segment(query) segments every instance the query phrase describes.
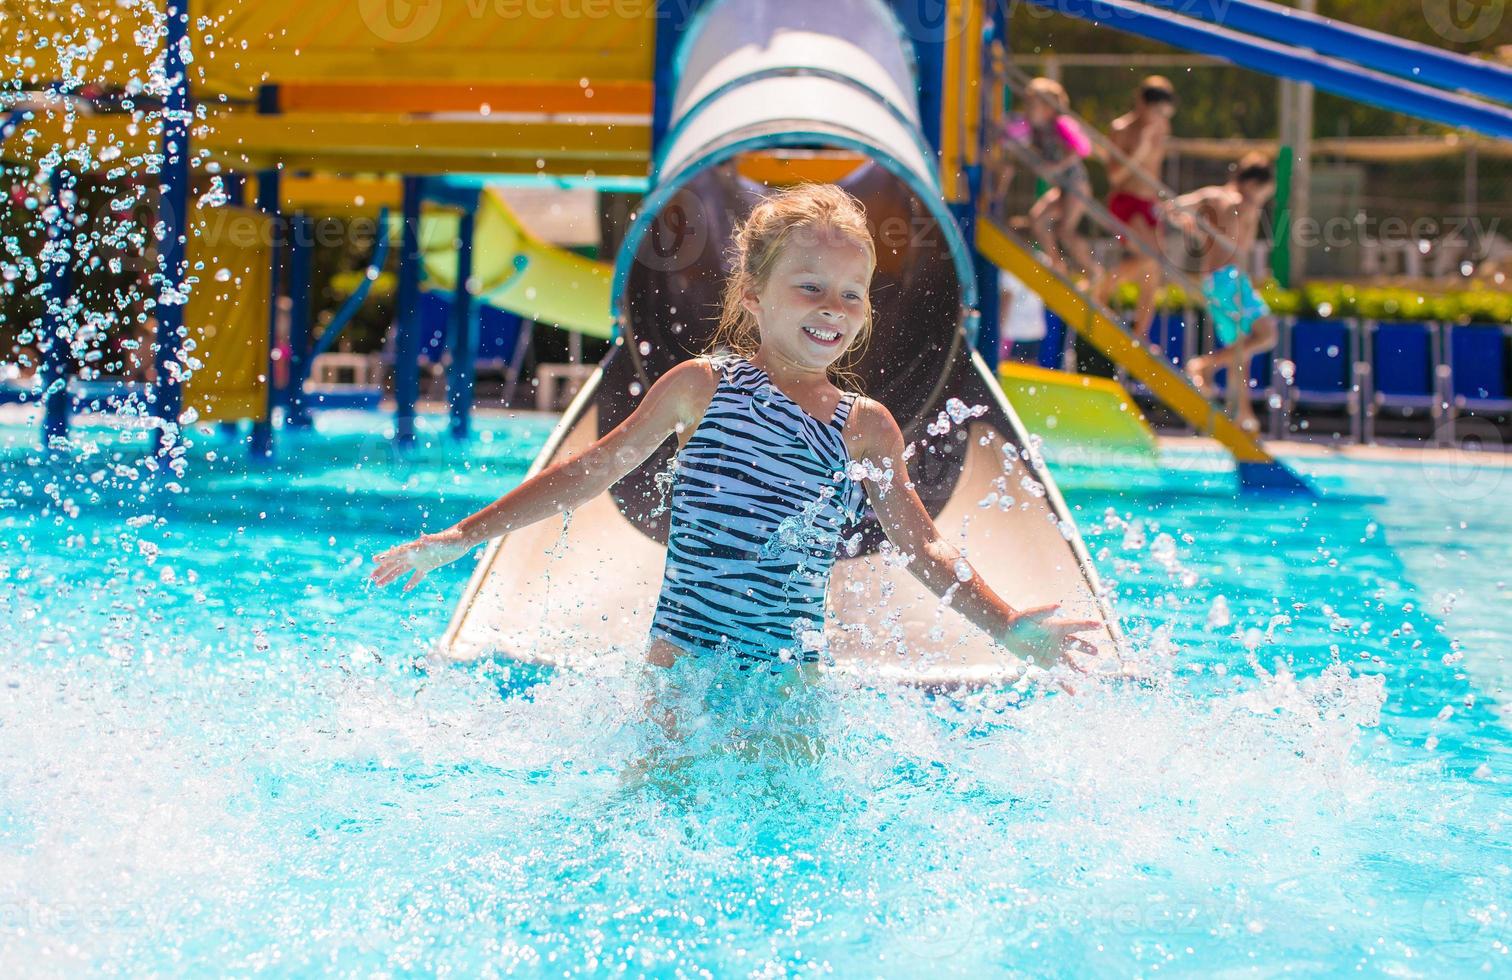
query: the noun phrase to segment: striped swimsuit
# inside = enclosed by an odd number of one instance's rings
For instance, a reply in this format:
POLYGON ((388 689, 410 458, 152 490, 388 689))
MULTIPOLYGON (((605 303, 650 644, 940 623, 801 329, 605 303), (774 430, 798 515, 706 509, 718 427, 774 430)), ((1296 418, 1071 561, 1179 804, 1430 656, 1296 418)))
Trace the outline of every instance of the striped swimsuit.
POLYGON ((742 358, 730 355, 713 359, 721 380, 696 430, 676 457, 665 574, 650 632, 691 653, 725 652, 750 665, 817 661, 822 650, 826 587, 844 532, 856 521, 864 493, 861 483, 849 475, 850 458, 842 433, 856 395, 845 393, 828 423, 816 420, 774 386, 765 371, 742 358))

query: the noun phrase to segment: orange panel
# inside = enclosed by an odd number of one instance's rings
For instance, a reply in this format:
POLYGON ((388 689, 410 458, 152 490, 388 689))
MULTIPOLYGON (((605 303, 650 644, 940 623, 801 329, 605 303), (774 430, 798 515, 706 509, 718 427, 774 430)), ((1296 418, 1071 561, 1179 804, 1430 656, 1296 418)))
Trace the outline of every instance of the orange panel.
POLYGON ((478 112, 485 107, 492 113, 539 113, 558 114, 585 113, 615 115, 651 115, 653 90, 650 83, 635 81, 606 81, 584 85, 579 82, 516 81, 503 83, 356 84, 308 82, 290 83, 279 87, 279 108, 286 112, 364 112, 405 113, 478 112))
POLYGON ((807 182, 836 183, 867 161, 865 156, 848 153, 808 153, 778 151, 742 154, 737 163, 738 172, 746 178, 770 186, 784 186, 807 182))

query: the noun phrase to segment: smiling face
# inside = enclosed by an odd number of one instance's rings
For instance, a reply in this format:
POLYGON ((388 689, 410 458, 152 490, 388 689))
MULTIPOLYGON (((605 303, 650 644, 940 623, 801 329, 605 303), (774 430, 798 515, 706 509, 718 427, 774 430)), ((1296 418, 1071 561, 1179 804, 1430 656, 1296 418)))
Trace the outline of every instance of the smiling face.
POLYGON ((799 228, 774 259, 766 281, 744 295, 742 304, 757 321, 763 353, 801 369, 823 371, 840 358, 858 338, 868 318, 867 296, 872 272, 871 258, 863 246, 843 235, 799 228))

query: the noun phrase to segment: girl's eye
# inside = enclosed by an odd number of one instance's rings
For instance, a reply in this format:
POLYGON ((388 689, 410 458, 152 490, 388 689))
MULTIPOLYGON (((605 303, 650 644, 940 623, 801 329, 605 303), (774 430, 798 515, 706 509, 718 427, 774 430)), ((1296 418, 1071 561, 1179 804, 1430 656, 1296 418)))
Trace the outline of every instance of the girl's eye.
POLYGON ((845 293, 845 298, 849 301, 858 301, 862 298, 857 293, 851 292, 845 293))
POLYGON ((815 292, 819 291, 819 287, 813 284, 803 284, 799 287, 808 291, 815 292))

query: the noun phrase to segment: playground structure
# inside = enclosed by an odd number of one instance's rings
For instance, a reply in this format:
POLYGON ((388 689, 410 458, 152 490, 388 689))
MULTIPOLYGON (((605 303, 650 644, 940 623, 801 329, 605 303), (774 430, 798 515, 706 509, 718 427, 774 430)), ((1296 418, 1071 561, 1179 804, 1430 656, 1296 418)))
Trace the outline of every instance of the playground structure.
MULTIPOLYGON (((254 199, 264 251, 224 258, 237 288, 234 316, 217 316, 231 298, 205 289, 157 309, 156 379, 144 400, 167 433, 191 406, 201 420, 252 419, 252 452, 270 453, 275 401, 292 427, 309 424, 304 384, 313 356, 336 339, 341 313, 318 339, 310 337, 309 256, 297 228, 322 203, 395 216, 399 272, 394 340, 397 443, 413 443, 419 386, 420 295, 425 281, 450 293, 448 397, 454 435, 466 435, 480 302, 581 331, 612 334, 616 345, 537 459, 537 470, 608 431, 667 368, 700 348, 724 240, 766 184, 832 179, 864 199, 880 242, 877 339, 862 369, 870 394, 886 403, 915 440, 952 400, 987 407, 914 464, 921 495, 947 534, 965 526, 963 543, 985 575, 1029 601, 1063 601, 1105 617, 1104 650, 1119 640, 1071 518, 996 377, 996 270, 1002 266, 1037 290, 1056 314, 1201 433, 1215 437, 1235 456, 1244 485, 1304 490, 1266 450, 1125 333, 1120 321, 1050 270, 1008 232, 979 217, 976 196, 984 135, 983 48, 1006 20, 986 3, 852 0, 819 8, 789 0, 649 4, 573 18, 564 6, 511 17, 463 3, 416 5, 402 22, 384 5, 315 0, 299 5, 166 1, 160 11, 97 3, 91 29, 110 38, 102 47, 24 50, 33 87, 84 75, 156 80, 161 109, 83 116, 69 107, 16 110, 0 121, 3 154, 50 169, 107 169, 165 149, 158 183, 160 288, 174 287, 217 246, 189 233, 191 158, 224 174, 233 199, 254 199), (610 270, 550 249, 526 234, 482 176, 531 174, 644 188, 647 197, 610 270), (274 297, 286 291, 291 305, 289 388, 276 399, 266 389, 274 297), (1000 512, 976 507, 1006 474, 1016 506, 1000 512), (137 17, 163 26, 162 42, 136 49, 137 17), (188 356, 203 363, 183 383, 188 356), (287 241, 287 277, 275 256, 287 241)), ((666 516, 656 514, 655 474, 666 462, 668 451, 577 512, 568 528, 551 521, 493 543, 441 644, 444 655, 464 659, 496 650, 598 648, 641 627, 659 577, 666 516), (523 601, 543 612, 529 624, 510 614, 523 601)), ((1512 91, 1507 70, 1246 0, 1207 4, 1033 0, 1036 5, 1109 26, 1501 140, 1512 137, 1512 111, 1491 101, 1512 91)), ((855 615, 881 588, 897 589, 895 637, 952 680, 992 671, 993 652, 951 629, 908 576, 879 562, 874 525, 859 554, 836 565, 836 636, 868 640, 855 615)), ((48 343, 40 387, 48 434, 63 434, 72 405, 63 346, 48 343)), ((48 289, 66 291, 66 262, 53 261, 48 289)), ((867 642, 840 642, 841 660, 863 656, 867 642)), ((380 235, 371 262, 380 267, 391 236, 380 235)))

